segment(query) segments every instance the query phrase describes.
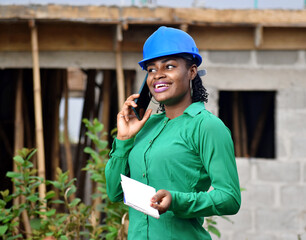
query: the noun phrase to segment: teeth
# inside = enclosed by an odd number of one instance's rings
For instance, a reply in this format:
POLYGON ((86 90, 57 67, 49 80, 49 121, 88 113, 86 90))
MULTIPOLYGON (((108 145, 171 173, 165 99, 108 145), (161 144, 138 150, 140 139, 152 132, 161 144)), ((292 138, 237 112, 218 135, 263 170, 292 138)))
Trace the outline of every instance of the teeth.
POLYGON ((157 84, 156 83, 155 88, 168 87, 170 85, 168 84, 157 84))

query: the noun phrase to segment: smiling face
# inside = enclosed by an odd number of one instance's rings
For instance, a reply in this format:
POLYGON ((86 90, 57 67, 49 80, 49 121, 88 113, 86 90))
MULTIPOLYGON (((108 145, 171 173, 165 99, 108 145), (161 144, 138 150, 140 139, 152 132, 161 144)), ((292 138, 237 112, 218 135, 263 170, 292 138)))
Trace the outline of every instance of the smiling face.
POLYGON ((192 102, 190 87, 190 81, 195 78, 197 72, 197 68, 195 64, 188 68, 186 62, 183 58, 175 56, 166 56, 160 58, 154 59, 147 63, 147 68, 148 74, 147 83, 152 94, 157 101, 164 104, 165 107, 170 106, 189 106, 192 102))

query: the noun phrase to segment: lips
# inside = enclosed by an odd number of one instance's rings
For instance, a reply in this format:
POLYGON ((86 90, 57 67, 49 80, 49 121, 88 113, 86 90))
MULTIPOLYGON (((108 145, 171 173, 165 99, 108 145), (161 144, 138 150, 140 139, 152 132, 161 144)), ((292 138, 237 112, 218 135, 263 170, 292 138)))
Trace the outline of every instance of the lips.
POLYGON ((169 88, 171 84, 164 82, 157 82, 153 84, 154 88, 154 90, 157 94, 158 93, 165 91, 169 88))

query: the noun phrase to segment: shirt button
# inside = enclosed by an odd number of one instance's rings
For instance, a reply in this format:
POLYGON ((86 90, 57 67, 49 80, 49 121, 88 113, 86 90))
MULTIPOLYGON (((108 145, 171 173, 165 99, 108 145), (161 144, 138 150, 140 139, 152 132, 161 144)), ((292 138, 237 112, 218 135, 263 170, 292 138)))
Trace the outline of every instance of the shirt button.
POLYGON ((150 140, 149 142, 151 145, 152 141, 152 140, 150 140))
POLYGON ((143 177, 145 177, 145 173, 143 173, 143 177))

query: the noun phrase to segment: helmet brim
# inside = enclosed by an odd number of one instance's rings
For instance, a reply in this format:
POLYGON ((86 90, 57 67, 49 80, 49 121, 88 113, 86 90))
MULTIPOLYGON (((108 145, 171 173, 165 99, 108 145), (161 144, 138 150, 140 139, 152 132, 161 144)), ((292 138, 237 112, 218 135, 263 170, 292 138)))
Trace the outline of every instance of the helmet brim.
POLYGON ((202 61, 202 59, 201 55, 193 52, 179 52, 181 51, 175 52, 171 51, 171 54, 169 51, 169 54, 165 53, 162 55, 158 55, 158 54, 154 56, 154 55, 149 58, 146 58, 142 60, 139 62, 138 63, 143 70, 146 70, 147 68, 146 66, 148 61, 162 57, 164 57, 174 55, 185 53, 186 54, 190 54, 194 59, 197 66, 197 67, 201 65, 202 61))

